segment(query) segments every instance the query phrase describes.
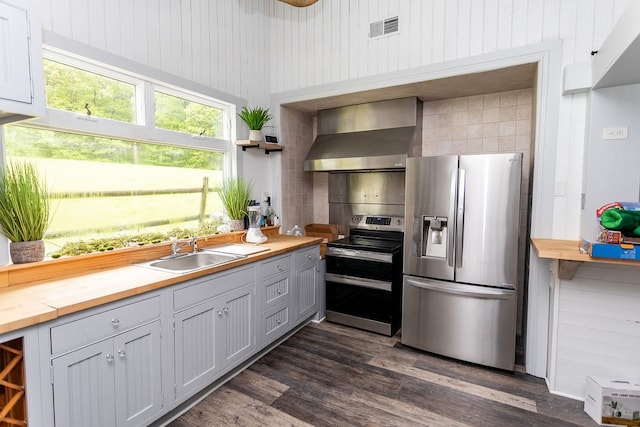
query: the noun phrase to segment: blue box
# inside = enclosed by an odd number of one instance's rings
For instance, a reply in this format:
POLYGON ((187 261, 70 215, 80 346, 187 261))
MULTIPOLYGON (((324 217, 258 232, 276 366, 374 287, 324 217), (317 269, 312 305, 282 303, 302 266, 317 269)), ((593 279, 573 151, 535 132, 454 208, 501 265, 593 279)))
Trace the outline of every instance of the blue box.
POLYGON ((634 245, 629 243, 611 244, 590 241, 583 239, 581 243, 581 252, 589 254, 592 257, 629 260, 640 260, 640 245, 634 245))

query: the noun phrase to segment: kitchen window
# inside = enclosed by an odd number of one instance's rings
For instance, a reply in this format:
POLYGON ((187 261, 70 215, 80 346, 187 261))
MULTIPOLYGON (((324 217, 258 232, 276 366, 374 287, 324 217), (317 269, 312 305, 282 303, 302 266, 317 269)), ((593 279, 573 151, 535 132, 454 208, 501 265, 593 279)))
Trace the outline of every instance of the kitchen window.
POLYGON ((47 98, 47 116, 41 119, 4 126, 4 147, 5 161, 23 159, 32 162, 43 172, 52 195, 52 221, 45 237, 47 255, 54 253, 67 242, 168 231, 177 228, 196 228, 199 224, 220 216, 224 212, 216 190, 231 168, 231 148, 229 123, 234 110, 232 105, 163 83, 128 74, 123 71, 50 52, 50 57, 45 58, 45 87, 47 98))

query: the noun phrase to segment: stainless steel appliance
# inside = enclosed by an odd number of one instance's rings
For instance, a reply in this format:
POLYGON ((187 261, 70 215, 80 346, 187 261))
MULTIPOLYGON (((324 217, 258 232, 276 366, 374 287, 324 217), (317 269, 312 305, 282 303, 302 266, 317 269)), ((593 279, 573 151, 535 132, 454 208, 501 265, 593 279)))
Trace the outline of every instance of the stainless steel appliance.
POLYGON ((407 157, 419 155, 421 151, 422 125, 422 102, 415 97, 411 97, 353 105, 317 111, 317 136, 304 161, 304 171, 392 170, 404 170, 407 157))
POLYGON ((407 162, 406 179, 402 343, 413 347, 467 361, 509 370, 513 370, 515 359, 518 242, 522 153, 409 158, 407 162))
POLYGON ((352 215, 349 236, 327 244, 326 258, 326 320, 391 336, 399 330, 401 322, 402 286, 402 253, 404 220, 402 216, 382 216, 352 215))

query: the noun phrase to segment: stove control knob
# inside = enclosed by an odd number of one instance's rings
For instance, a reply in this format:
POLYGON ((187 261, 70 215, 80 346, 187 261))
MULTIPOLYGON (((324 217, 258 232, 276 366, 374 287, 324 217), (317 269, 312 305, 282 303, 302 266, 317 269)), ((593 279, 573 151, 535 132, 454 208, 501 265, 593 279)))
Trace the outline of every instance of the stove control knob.
POLYGON ((400 225, 402 224, 402 220, 401 219, 397 219, 396 221, 396 225, 400 225))

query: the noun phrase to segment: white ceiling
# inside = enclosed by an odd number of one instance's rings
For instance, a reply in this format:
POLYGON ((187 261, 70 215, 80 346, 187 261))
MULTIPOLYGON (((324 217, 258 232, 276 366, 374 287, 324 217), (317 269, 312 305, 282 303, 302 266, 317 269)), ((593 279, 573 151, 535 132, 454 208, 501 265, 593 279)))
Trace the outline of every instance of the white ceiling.
POLYGON ((416 96, 424 102, 507 91, 534 87, 537 70, 537 63, 530 63, 500 69, 476 73, 460 75, 427 81, 333 96, 284 104, 286 106, 307 113, 314 114, 319 110, 370 102, 416 96))

